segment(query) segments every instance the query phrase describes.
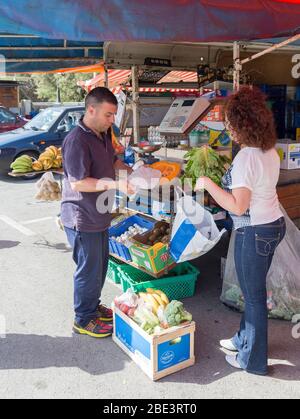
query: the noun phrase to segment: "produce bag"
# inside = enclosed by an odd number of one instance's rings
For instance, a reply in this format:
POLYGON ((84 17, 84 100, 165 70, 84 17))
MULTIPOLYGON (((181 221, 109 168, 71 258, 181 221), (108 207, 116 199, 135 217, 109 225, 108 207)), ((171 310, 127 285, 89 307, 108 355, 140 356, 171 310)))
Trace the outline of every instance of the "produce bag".
POLYGON ((140 167, 131 174, 128 179, 129 183, 135 188, 136 192, 137 192, 142 189, 147 190, 151 190, 155 188, 159 185, 162 175, 160 171, 147 167, 144 166, 140 167))
POLYGON ((60 201, 62 197, 61 189, 59 184, 55 179, 52 172, 46 172, 37 183, 36 186, 38 192, 37 193, 35 197, 35 199, 42 201, 60 201))
POLYGON ((135 294, 133 290, 129 288, 125 293, 120 296, 115 298, 114 301, 115 306, 119 308, 119 310, 130 317, 133 316, 138 305, 139 299, 139 297, 135 294))
MULTIPOLYGON (((300 262, 300 231, 286 214, 285 216, 287 227, 287 232, 285 237, 276 250, 271 268, 267 278, 268 300, 269 317, 291 321, 295 315, 300 314, 300 276, 299 272, 300 262)), ((240 311, 244 311, 245 305, 243 295, 238 283, 234 257, 234 251, 236 234, 235 231, 232 235, 226 264, 221 301, 226 304, 240 311)), ((280 209, 284 212, 283 208, 280 209)))
POLYGON ((178 263, 189 261, 197 258, 205 254, 214 248, 220 240, 226 230, 219 231, 215 223, 212 215, 203 207, 190 196, 184 195, 177 203, 177 214, 173 226, 170 247, 170 253, 174 260, 178 263))

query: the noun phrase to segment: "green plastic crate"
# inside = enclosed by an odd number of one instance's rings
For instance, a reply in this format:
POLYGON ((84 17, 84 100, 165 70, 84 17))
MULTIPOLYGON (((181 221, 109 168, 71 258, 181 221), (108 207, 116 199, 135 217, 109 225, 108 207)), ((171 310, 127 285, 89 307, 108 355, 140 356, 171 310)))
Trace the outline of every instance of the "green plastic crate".
POLYGON ((196 288, 196 282, 200 273, 199 270, 189 263, 182 263, 170 271, 168 275, 159 279, 156 279, 151 276, 128 265, 119 266, 118 268, 124 293, 130 288, 135 292, 145 292, 147 288, 151 288, 161 290, 167 295, 170 300, 179 300, 194 296, 196 288))
POLYGON ((108 280, 116 284, 121 284, 121 277, 118 268, 124 265, 124 263, 118 260, 111 256, 110 255, 109 261, 107 275, 108 280))

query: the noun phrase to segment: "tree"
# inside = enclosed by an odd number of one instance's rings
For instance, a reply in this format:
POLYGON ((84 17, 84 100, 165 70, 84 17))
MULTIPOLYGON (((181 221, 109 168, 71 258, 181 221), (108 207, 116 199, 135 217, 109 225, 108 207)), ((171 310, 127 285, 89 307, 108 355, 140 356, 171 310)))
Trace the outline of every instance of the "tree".
POLYGON ((81 80, 85 81, 91 79, 93 76, 93 74, 85 74, 77 73, 75 74, 54 74, 36 75, 32 75, 32 79, 35 85, 35 91, 37 96, 40 101, 46 101, 55 102, 57 99, 57 90, 59 87, 60 93, 60 97, 62 102, 80 102, 84 100, 86 93, 77 83, 81 80))

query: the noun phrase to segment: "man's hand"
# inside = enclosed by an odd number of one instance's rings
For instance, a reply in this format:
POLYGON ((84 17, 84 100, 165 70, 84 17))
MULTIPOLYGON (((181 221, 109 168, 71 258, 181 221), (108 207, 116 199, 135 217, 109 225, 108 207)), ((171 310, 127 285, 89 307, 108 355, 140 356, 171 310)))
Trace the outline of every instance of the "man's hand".
POLYGON ((116 185, 117 189, 124 193, 126 195, 134 195, 136 192, 135 188, 126 180, 122 179, 121 179, 120 180, 116 182, 116 185))

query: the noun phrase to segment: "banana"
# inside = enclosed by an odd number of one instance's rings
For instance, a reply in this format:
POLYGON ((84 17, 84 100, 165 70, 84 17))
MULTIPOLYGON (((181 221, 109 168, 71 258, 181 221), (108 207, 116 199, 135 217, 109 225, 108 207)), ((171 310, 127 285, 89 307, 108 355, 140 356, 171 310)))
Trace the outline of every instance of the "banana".
POLYGON ((53 164, 53 168, 61 168, 62 166, 62 158, 58 157, 54 160, 53 164))
POLYGON ((158 304, 158 305, 163 307, 164 309, 166 306, 166 305, 164 301, 162 299, 158 294, 154 293, 155 294, 150 294, 156 301, 158 304))
POLYGON ((150 305, 154 314, 157 314, 158 308, 159 310, 159 305, 156 300, 151 294, 147 294, 147 293, 142 292, 138 294, 144 301, 146 303, 150 305))
POLYGON ((49 160, 54 160, 53 155, 50 151, 50 154, 49 152, 45 152, 41 154, 39 158, 40 161, 49 160))
POLYGON ((167 296, 166 295, 166 294, 159 290, 155 290, 155 293, 159 295, 166 306, 167 305, 170 303, 170 302, 167 296))
POLYGON ((52 168, 53 161, 49 159, 47 160, 43 160, 42 162, 44 170, 50 170, 48 169, 52 168))
POLYGON ((46 149, 46 153, 47 153, 51 154, 53 159, 57 159, 56 158, 58 154, 58 151, 56 147, 55 146, 51 146, 46 149))
POLYGON ((35 161, 32 165, 32 169, 35 171, 42 171, 43 169, 43 164, 39 161, 35 161))
POLYGON ((146 294, 149 302, 151 304, 153 313, 154 313, 156 316, 160 306, 152 294, 146 294))
POLYGON ((152 288, 147 288, 146 290, 148 294, 152 294, 157 293, 155 292, 157 291, 152 288))

